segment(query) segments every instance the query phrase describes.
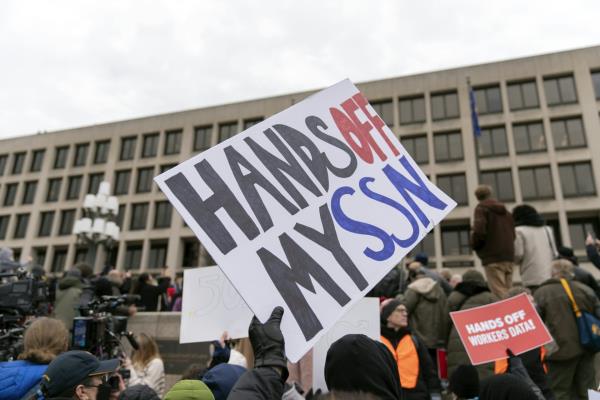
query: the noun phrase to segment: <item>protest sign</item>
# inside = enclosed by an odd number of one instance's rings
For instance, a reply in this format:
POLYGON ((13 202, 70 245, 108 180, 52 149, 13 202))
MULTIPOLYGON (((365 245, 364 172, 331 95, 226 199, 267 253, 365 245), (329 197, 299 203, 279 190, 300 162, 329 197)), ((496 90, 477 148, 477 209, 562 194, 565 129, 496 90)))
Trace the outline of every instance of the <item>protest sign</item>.
POLYGON ((325 381, 324 370, 327 352, 331 346, 335 341, 348 334, 363 334, 375 340, 380 341, 379 303, 379 299, 367 297, 362 299, 358 302, 322 336, 313 349, 313 390, 321 389, 325 394, 328 390, 325 381))
POLYGON ((392 132, 351 82, 346 80, 320 92, 167 171, 154 179, 258 318, 266 322, 274 307, 280 305, 286 310, 281 326, 286 342, 286 354, 292 362, 297 361, 349 308, 378 282, 438 223, 455 207, 456 203, 431 183, 406 152, 392 132))
POLYGON ((229 337, 234 339, 248 336, 248 328, 253 315, 248 307, 218 267, 212 266, 185 270, 180 331, 180 343, 188 343, 218 340, 224 331, 228 332, 229 337))
POLYGON ((600 400, 600 392, 593 390, 588 390, 588 396, 589 400, 600 400))
POLYGON ((552 341, 552 337, 526 294, 522 294, 511 298, 487 305, 450 313, 451 317, 463 344, 473 365, 478 365, 507 357, 506 349, 510 349, 516 355, 544 345, 552 341))

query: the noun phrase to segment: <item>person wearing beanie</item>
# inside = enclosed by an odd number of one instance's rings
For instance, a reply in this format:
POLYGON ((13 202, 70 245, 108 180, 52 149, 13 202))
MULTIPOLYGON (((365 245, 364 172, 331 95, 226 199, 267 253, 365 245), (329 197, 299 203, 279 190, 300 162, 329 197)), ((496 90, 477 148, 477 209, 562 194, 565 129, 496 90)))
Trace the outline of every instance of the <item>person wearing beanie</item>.
POLYGON ((405 305, 399 299, 389 299, 382 302, 380 309, 381 331, 381 341, 391 353, 397 364, 400 383, 405 398, 409 400, 418 400, 441 399, 441 385, 426 346, 417 336, 412 334, 408 324, 409 316, 405 305))
POLYGON ((178 382, 169 390, 163 400, 215 400, 215 397, 205 383, 199 380, 191 379, 193 380, 182 380, 178 382))
POLYGON ((210 369, 203 375, 202 380, 212 392, 216 400, 226 400, 233 387, 242 375, 246 372, 246 368, 236 365, 222 363, 210 369))
POLYGON ((479 378, 477 370, 473 365, 460 365, 455 370, 450 377, 449 382, 449 390, 452 392, 454 400, 470 400, 477 399, 479 395, 479 378))
POLYGON ((600 298, 600 286, 592 274, 586 270, 579 266, 577 257, 575 255, 573 249, 565 246, 559 246, 558 249, 558 259, 561 259, 569 261, 573 264, 573 279, 576 281, 584 284, 591 288, 595 293, 598 298, 600 298))

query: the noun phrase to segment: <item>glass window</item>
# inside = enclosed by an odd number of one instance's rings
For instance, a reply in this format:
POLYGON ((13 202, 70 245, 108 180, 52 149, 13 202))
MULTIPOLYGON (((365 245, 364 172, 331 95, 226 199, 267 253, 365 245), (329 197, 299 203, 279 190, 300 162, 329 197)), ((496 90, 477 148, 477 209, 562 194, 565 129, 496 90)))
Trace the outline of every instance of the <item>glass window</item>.
POLYGON ((571 244, 573 249, 585 249, 585 240, 589 232, 594 237, 598 238, 600 233, 598 218, 568 218, 570 238, 571 238, 571 244))
POLYGON ((116 219, 115 223, 120 227, 121 227, 121 230, 124 230, 124 220, 127 205, 122 203, 119 207, 116 217, 116 219))
POLYGON ((60 236, 64 236, 72 234, 74 224, 75 220, 75 216, 76 210, 72 209, 68 210, 62 210, 60 216, 61 214, 60 220, 59 231, 58 233, 60 236))
POLYGON ((46 247, 37 247, 33 249, 34 254, 33 257, 33 261, 35 265, 38 265, 43 267, 45 264, 46 257, 47 251, 46 247))
POLYGON ((478 88, 474 89, 477 111, 479 115, 494 113, 498 113, 502 112, 502 100, 501 96, 500 87, 497 85, 482 88, 478 88))
POLYGON ((410 252, 411 256, 421 253, 425 253, 430 257, 429 260, 430 266, 432 263, 431 257, 435 255, 434 231, 432 229, 410 252))
POLYGON ((146 229, 148 213, 149 203, 138 203, 136 204, 132 204, 132 208, 130 224, 130 230, 142 230, 146 229))
POLYGON ((69 148, 68 146, 63 146, 59 147, 56 147, 55 150, 54 169, 58 169, 65 168, 66 166, 68 156, 69 148))
POLYGON ((47 203, 48 202, 53 202, 58 201, 60 194, 62 179, 63 178, 53 178, 48 180, 48 190, 46 198, 47 203))
POLYGON ((380 117, 388 127, 394 125, 393 105, 392 100, 384 100, 378 101, 369 102, 374 110, 380 117))
POLYGON ((0 176, 3 176, 6 168, 8 157, 8 155, 4 154, 2 155, 0 155, 0 176))
POLYGON ((75 263, 81 263, 86 262, 88 255, 88 249, 85 247, 77 247, 75 251, 75 263))
POLYGON ((256 117, 258 118, 247 119, 243 121, 243 128, 244 130, 248 129, 253 126, 263 121, 265 119, 262 117, 256 117))
POLYGON ((166 265, 167 243, 162 242, 156 243, 152 242, 150 246, 150 250, 148 262, 148 269, 156 269, 165 267, 166 265))
POLYGON ((556 149, 562 149, 580 147, 585 147, 586 143, 585 134, 581 117, 572 117, 574 118, 557 119, 551 121, 551 128, 554 141, 554 145, 556 149))
POLYGON ((141 261, 143 248, 141 244, 127 244, 126 248, 124 264, 125 270, 132 270, 130 269, 136 270, 140 269, 141 265, 141 261))
POLYGON ((100 184, 103 180, 104 178, 104 174, 102 173, 97 173, 93 174, 89 175, 88 185, 88 189, 86 193, 91 194, 97 194, 99 189, 100 184))
POLYGON ((596 72, 592 72, 592 80, 594 88, 596 99, 600 99, 600 71, 594 71, 596 72))
POLYGON ((82 143, 84 144, 80 144, 76 145, 75 150, 75 157, 73 161, 73 166, 76 167, 81 166, 85 166, 87 163, 87 158, 89 147, 89 143, 82 143))
POLYGON ((51 271, 54 272, 61 272, 65 269, 67 256, 67 249, 65 248, 55 248, 53 257, 52 262, 51 271))
POLYGON ((30 167, 30 172, 37 172, 41 170, 43 165, 43 162, 45 154, 45 149, 40 149, 42 150, 36 150, 32 152, 32 157, 30 167))
POLYGON ((481 172, 481 183, 489 186, 492 188, 494 195, 498 200, 505 201, 513 201, 515 200, 512 174, 510 170, 498 170, 496 171, 485 171, 481 172))
POLYGON ((524 153, 546 151, 546 142, 542 122, 532 122, 534 123, 517 124, 513 125, 513 132, 515 143, 516 152, 519 154, 524 153))
POLYGON ((8 228, 8 226, 10 219, 10 215, 4 215, 0 216, 0 240, 5 240, 8 228))
POLYGON ((506 135, 506 131, 503 125, 496 127, 489 127, 481 128, 481 136, 476 140, 478 153, 479 157, 492 157, 508 155, 508 149, 506 135))
POLYGON ((194 238, 188 239, 182 239, 183 247, 182 268, 196 267, 199 265, 200 247, 198 240, 194 238))
POLYGON ((442 251, 444 256, 470 255, 471 251, 469 241, 469 228, 468 224, 463 226, 442 226, 441 230, 442 232, 442 251))
POLYGON ((16 196, 18 188, 18 183, 11 183, 5 185, 5 189, 4 202, 3 201, 4 206, 12 206, 15 204, 16 196))
POLYGON ((171 224, 172 208, 168 201, 161 201, 155 203, 155 211, 154 224, 154 228, 169 228, 171 224))
POLYGON ((182 130, 175 130, 171 131, 166 131, 165 147, 164 154, 165 155, 179 154, 181 149, 182 130))
POLYGON ((439 162, 463 160, 463 154, 461 132, 450 132, 446 133, 434 134, 434 141, 435 159, 439 162))
POLYGON ((553 184, 551 175, 550 166, 536 166, 538 167, 521 168, 519 171, 520 186, 522 192, 523 200, 547 199, 554 198, 553 184))
POLYGON ((544 86, 547 104, 550 106, 562 104, 577 103, 577 96, 574 78, 571 74, 566 76, 547 78, 544 79, 544 86))
POLYGON ((53 211, 48 211, 40 213, 40 221, 38 233, 38 236, 41 237, 51 236, 55 212, 53 211))
POLYGON ((418 135, 420 136, 404 137, 401 138, 401 143, 408 153, 409 153, 416 163, 420 164, 429 163, 428 154, 428 148, 427 139, 426 135, 418 135))
POLYGON ((458 205, 467 205, 468 203, 467 187, 465 174, 454 174, 450 175, 439 175, 436 181, 439 188, 457 202, 458 205))
POLYGON ((130 170, 121 170, 115 172, 115 182, 114 195, 125 195, 129 193, 129 188, 131 172, 130 170))
POLYGON ((17 214, 14 235, 13 237, 16 239, 24 238, 26 235, 28 226, 29 218, 29 214, 17 214))
POLYGON ((77 176, 70 176, 68 179, 68 185, 66 197, 66 200, 74 200, 79 199, 81 191, 82 178, 81 174, 77 176))
POLYGON ((596 194, 594 179, 592 169, 590 162, 578 162, 580 163, 560 164, 559 167, 559 172, 563 194, 564 198, 565 197, 592 196, 596 194))
POLYGON ((212 132, 213 128, 211 124, 206 126, 200 126, 194 128, 194 151, 202 151, 207 149, 211 147, 212 137, 212 132))
POLYGON ((459 117, 459 109, 457 92, 455 91, 443 93, 432 94, 431 98, 432 116, 432 120, 439 120, 459 117))
POLYGON ((159 133, 153 133, 151 134, 147 134, 143 136, 142 151, 142 158, 154 157, 157 155, 159 138, 159 133))
POLYGON ((417 97, 403 98, 399 99, 399 106, 400 124, 403 125, 425 122, 426 118, 425 107, 425 101, 424 96, 419 96, 417 97))
POLYGON ((530 80, 521 82, 509 83, 507 87, 510 108, 512 111, 531 108, 535 108, 539 107, 539 101, 537 91, 537 86, 535 80, 530 80))
POLYGON ((135 157, 135 153, 137 140, 137 136, 133 136, 129 137, 121 138, 121 143, 120 160, 131 160, 135 157))
POLYGON ((100 164, 108 162, 107 161, 110 147, 110 143, 109 139, 104 141, 99 141, 95 142, 94 163, 95 164, 100 164))
POLYGON ((147 168, 139 168, 137 177, 136 192, 139 193, 143 193, 150 192, 152 189, 154 171, 154 167, 147 168))
POLYGON ((28 181, 30 182, 25 182, 22 201, 22 204, 31 204, 34 202, 37 189, 37 181, 28 181))
POLYGON ((225 123, 219 124, 219 143, 220 143, 232 137, 236 134, 238 133, 237 129, 237 122, 232 122, 228 123, 225 123))
POLYGON ((26 155, 25 151, 20 153, 14 153, 13 156, 13 163, 11 172, 13 175, 22 173, 24 164, 25 162, 26 155))

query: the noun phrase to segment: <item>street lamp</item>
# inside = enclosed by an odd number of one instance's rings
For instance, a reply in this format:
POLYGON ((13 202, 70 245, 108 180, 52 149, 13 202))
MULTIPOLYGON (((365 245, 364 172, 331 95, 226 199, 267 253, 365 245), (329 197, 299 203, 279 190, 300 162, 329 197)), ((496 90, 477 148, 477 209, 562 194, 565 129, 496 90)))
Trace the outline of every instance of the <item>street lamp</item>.
POLYGON ((113 246, 119 239, 120 228, 115 222, 119 208, 118 199, 114 196, 110 196, 110 184, 107 182, 101 182, 97 194, 86 194, 83 205, 84 213, 83 217, 75 222, 73 229, 73 234, 76 235, 78 243, 84 245, 88 248, 87 260, 90 265, 95 266, 97 247, 100 245, 104 246, 107 251, 107 260, 110 260, 110 252, 113 246))

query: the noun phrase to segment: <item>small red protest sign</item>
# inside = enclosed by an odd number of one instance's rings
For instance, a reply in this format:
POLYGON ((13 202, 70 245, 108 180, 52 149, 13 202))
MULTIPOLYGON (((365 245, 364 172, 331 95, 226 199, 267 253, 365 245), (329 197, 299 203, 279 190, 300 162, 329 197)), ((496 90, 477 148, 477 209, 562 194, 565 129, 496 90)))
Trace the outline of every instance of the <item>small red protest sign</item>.
POLYGON ((517 296, 488 305, 450 313, 450 315, 473 365, 478 365, 507 357, 506 349, 511 349, 513 353, 517 355, 548 343, 552 341, 552 337, 526 294, 517 296))

